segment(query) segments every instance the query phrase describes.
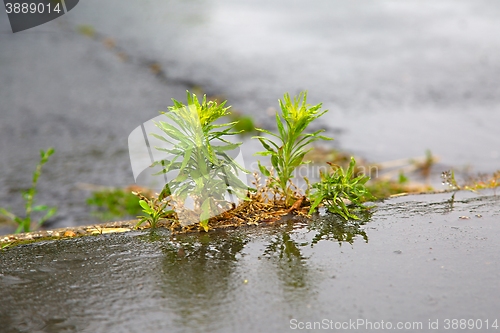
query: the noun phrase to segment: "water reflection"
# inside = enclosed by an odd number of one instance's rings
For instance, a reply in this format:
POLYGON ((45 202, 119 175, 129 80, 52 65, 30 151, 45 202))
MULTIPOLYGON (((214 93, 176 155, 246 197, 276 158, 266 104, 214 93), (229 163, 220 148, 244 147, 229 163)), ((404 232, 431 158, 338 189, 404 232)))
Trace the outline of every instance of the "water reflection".
POLYGON ((222 324, 227 313, 226 306, 231 303, 232 297, 231 282, 235 281, 237 262, 245 245, 248 241, 247 237, 237 232, 225 233, 180 236, 172 242, 165 243, 161 249, 163 256, 161 264, 162 296, 168 300, 168 306, 172 312, 176 314, 175 320, 180 326, 188 328, 205 327, 217 328, 222 324))
MULTIPOLYGON (((255 269, 259 271, 258 279, 264 278, 278 281, 278 288, 271 291, 279 297, 283 297, 287 303, 300 304, 309 304, 316 295, 317 277, 309 259, 305 252, 321 240, 333 240, 341 244, 345 242, 352 244, 359 234, 367 243, 368 237, 363 228, 364 222, 347 222, 328 215, 303 222, 290 220, 279 226, 275 226, 256 237, 249 230, 177 236, 166 243, 163 235, 161 248, 162 252, 160 286, 162 296, 166 301, 166 306, 176 315, 175 320, 180 326, 194 329, 201 326, 216 329, 223 326, 224 319, 228 313, 241 306, 238 302, 239 294, 246 291, 243 286, 248 273, 240 270, 247 255, 251 257, 255 255, 261 259, 255 269)), ((151 236, 151 240, 155 240, 155 236, 151 236)))
POLYGON ((335 215, 330 215, 320 216, 312 220, 308 226, 308 230, 316 232, 311 241, 311 246, 318 243, 321 240, 328 240, 337 241, 341 245, 346 242, 352 245, 357 236, 361 236, 368 243, 368 236, 364 230, 364 226, 369 220, 371 216, 371 212, 364 212, 364 214, 358 214, 361 219, 356 221, 347 221, 335 215))
POLYGON ((302 242, 301 235, 294 231, 293 223, 289 222, 278 231, 267 244, 265 248, 263 257, 268 260, 264 263, 267 270, 273 272, 278 279, 282 294, 288 304, 308 304, 315 293, 316 286, 313 282, 313 274, 307 257, 303 255, 302 247, 309 242, 302 242))
MULTIPOLYGON (((0 288, 4 293, 0 307, 0 322, 9 329, 22 327, 24 331, 93 331, 106 322, 117 326, 109 332, 136 331, 146 322, 154 327, 151 331, 163 331, 172 326, 187 332, 200 331, 219 331, 228 329, 228 318, 243 318, 262 305, 262 299, 271 300, 264 305, 274 309, 269 302, 280 305, 281 316, 306 311, 317 299, 322 279, 326 276, 317 264, 316 250, 323 259, 326 253, 312 248, 316 242, 330 240, 352 243, 356 235, 361 235, 366 241, 367 237, 361 226, 324 216, 316 219, 282 221, 282 225, 218 232, 173 236, 166 230, 103 235, 27 245, 4 251, 0 255, 0 288)), ((328 265, 332 265, 330 258, 335 253, 327 252, 328 265)))

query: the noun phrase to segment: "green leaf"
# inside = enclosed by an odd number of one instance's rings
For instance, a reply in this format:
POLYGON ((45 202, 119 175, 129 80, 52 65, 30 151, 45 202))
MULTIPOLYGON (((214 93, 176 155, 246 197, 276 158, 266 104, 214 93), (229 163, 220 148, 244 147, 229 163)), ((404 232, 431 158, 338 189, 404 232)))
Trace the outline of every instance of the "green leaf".
POLYGON ((4 208, 0 208, 0 214, 1 214, 13 220, 17 217, 12 213, 8 211, 4 208))
POLYGON ((271 157, 271 162, 273 166, 276 170, 277 171, 281 171, 280 165, 279 164, 279 160, 277 156, 278 155, 273 154, 271 157))
POLYGON ((143 216, 138 216, 137 219, 138 217, 139 221, 135 226, 135 230, 136 229, 144 223, 148 221, 148 218, 147 218, 143 216))
MULTIPOLYGON (((280 136, 268 130, 260 128, 256 128, 256 131, 263 133, 276 138, 279 139, 280 139, 280 136)), ((255 136, 257 137, 251 137, 253 138, 257 138, 260 136, 255 136)))
POLYGON ((312 214, 321 203, 323 201, 323 197, 319 196, 316 198, 315 198, 311 205, 309 212, 309 214, 312 214))
POLYGON ((270 174, 269 170, 260 163, 260 161, 258 161, 258 166, 261 172, 264 176, 269 177, 270 175, 270 174))
POLYGON ((186 151, 186 155, 185 155, 182 163, 179 169, 181 173, 184 169, 185 169, 187 165, 190 161, 191 156, 193 151, 192 149, 187 149, 186 151))
POLYGON ((354 169, 356 162, 354 158, 355 157, 351 157, 351 159, 346 176, 347 179, 351 179, 354 171, 354 169))
MULTIPOLYGON (((24 232, 22 231, 26 232, 26 228, 24 223, 18 223, 19 225, 17 228, 15 232, 16 234, 19 233, 24 232)), ((28 231, 30 227, 28 225, 28 231)))
POLYGON ((214 150, 218 152, 222 152, 230 150, 233 150, 237 148, 242 144, 239 143, 235 143, 237 144, 229 144, 222 146, 212 146, 214 150))
POLYGON ((47 220, 51 217, 57 212, 57 208, 55 207, 51 207, 53 208, 50 208, 43 218, 38 222, 38 225, 41 225, 47 220))
POLYGON ((139 201, 140 206, 145 210, 143 211, 147 212, 151 211, 151 209, 148 204, 145 200, 139 200, 139 201))
POLYGON ((294 168, 302 164, 303 159, 305 154, 306 154, 306 151, 305 151, 298 154, 291 160, 290 165, 290 166, 294 168))
POLYGON ((46 205, 38 205, 34 207, 31 209, 34 211, 43 211, 48 209, 48 206, 46 205))
POLYGON ((265 149, 269 152, 271 152, 275 153, 276 151, 279 147, 274 143, 267 138, 261 137, 256 137, 261 143, 264 148, 265 149), (266 141, 267 141, 273 145, 276 149, 276 150, 271 147, 266 141))
POLYGON ((168 140, 163 136, 153 133, 150 134, 150 135, 162 141, 172 144, 172 142, 168 140))
POLYGON ((276 115, 276 122, 279 132, 280 135, 282 139, 286 138, 286 132, 279 116, 277 112, 276 115))
POLYGON ((159 200, 163 200, 171 195, 171 190, 167 183, 163 188, 161 192, 158 197, 159 200))

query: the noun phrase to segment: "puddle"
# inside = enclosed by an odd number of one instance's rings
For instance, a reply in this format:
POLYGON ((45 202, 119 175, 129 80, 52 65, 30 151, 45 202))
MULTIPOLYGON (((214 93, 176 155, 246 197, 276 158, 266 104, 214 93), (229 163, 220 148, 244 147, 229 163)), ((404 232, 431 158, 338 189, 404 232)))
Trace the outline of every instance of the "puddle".
POLYGON ((500 295, 500 249, 497 240, 500 236, 500 199, 490 190, 479 195, 459 191, 450 205, 451 193, 394 198, 380 204, 367 223, 344 225, 334 219, 325 217, 309 222, 213 233, 171 236, 167 231, 138 231, 24 245, 0 253, 0 286, 2 293, 0 320, 5 332, 122 332, 126 331, 169 332, 284 332, 310 322, 332 323, 357 322, 357 331, 368 331, 367 323, 422 323, 422 328, 413 331, 430 331, 429 322, 438 320, 442 330, 446 319, 498 320, 498 299, 500 295))

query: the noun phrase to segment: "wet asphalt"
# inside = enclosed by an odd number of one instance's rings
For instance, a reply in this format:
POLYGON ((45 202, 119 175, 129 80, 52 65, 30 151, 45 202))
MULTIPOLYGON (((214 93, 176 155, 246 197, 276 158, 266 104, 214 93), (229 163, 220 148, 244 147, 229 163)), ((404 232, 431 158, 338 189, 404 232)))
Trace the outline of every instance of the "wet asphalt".
MULTIPOLYGON (((500 120, 500 42, 498 38, 500 5, 495 1, 383 1, 360 6, 347 1, 283 2, 174 1, 162 3, 145 1, 121 6, 122 2, 87 0, 60 19, 23 33, 11 34, 5 13, 0 14, 0 205, 22 215, 20 191, 27 188, 40 151, 52 145, 56 150, 40 177, 38 202, 60 207, 58 215, 47 224, 47 228, 95 223, 84 202, 90 193, 80 185, 125 186, 134 182, 128 154, 127 137, 132 130, 170 105, 170 98, 183 99, 185 90, 197 87, 211 94, 224 94, 239 111, 254 115, 262 126, 270 126, 266 112, 285 91, 309 90, 311 102, 323 102, 333 113, 322 123, 338 146, 375 161, 419 156, 428 148, 441 157, 439 168, 472 166, 476 171, 493 172, 500 163, 498 128, 500 120), (83 23, 98 32, 93 39, 77 31, 83 23)), ((4 293, 0 307, 1 331, 151 331, 286 332, 310 322, 322 321, 421 322, 423 326, 412 331, 437 331, 428 325, 438 321, 438 331, 459 331, 445 328, 446 320, 474 319, 474 325, 498 320, 499 277, 498 240, 499 203, 497 193, 489 191, 478 194, 467 192, 397 198, 381 203, 368 223, 359 227, 337 223, 312 226, 286 224, 261 230, 171 238, 167 233, 135 232, 35 244, 8 250, 0 256, 0 285, 4 293)), ((357 331, 370 331, 361 325, 357 331)))
POLYGON ((71 12, 50 23, 12 35, 5 13, 0 14, 0 205, 22 215, 23 207, 20 191, 29 187, 39 150, 54 147, 56 152, 45 167, 39 185, 38 203, 59 206, 59 212, 46 226, 57 227, 95 223, 85 202, 90 192, 80 185, 127 186, 134 182, 128 154, 127 139, 131 131, 169 106, 171 98, 183 100, 186 89, 203 91, 213 95, 224 95, 238 111, 254 116, 261 127, 272 128, 268 111, 277 108, 277 99, 285 92, 295 93, 308 88, 311 103, 323 102, 330 111, 322 122, 315 125, 337 139, 331 144, 375 162, 422 156, 427 148, 440 158, 435 175, 451 167, 491 173, 500 166, 500 142, 496 124, 500 122, 500 41, 493 32, 500 29, 497 17, 500 7, 496 1, 442 1, 433 3, 381 1, 360 6, 344 1, 307 3, 206 1, 202 2, 132 3, 124 7, 117 1, 100 2, 89 0, 78 4, 71 12), (82 24, 97 32, 92 39, 79 31, 82 24))
POLYGON ((2 291, 0 318, 2 332, 271 332, 353 331, 358 332, 392 331, 397 332, 494 332, 498 331, 500 289, 499 236, 500 200, 492 190, 478 194, 466 192, 400 197, 380 203, 367 224, 348 223, 333 217, 314 218, 307 223, 286 223, 221 232, 171 236, 164 230, 147 230, 44 242, 16 247, 0 252, 0 287, 2 291))

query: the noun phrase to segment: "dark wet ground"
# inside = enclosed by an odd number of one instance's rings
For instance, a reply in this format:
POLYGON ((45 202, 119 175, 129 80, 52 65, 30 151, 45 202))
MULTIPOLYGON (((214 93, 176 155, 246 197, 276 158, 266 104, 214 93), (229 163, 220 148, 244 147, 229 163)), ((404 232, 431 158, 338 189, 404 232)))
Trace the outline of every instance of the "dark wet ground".
MULTIPOLYGON (((500 29, 498 18, 500 7, 497 1, 442 1, 423 4, 419 1, 395 1, 365 2, 362 6, 346 1, 295 1, 251 2, 207 1, 133 2, 88 0, 80 3, 68 14, 47 24, 12 35, 5 12, 0 15, 0 204, 18 214, 24 212, 20 191, 29 187, 32 173, 38 159, 38 151, 53 146, 56 152, 44 169, 39 186, 39 202, 59 207, 59 213, 46 226, 50 228, 94 223, 84 202, 90 193, 80 183, 108 186, 126 186, 133 183, 126 139, 132 130, 170 106, 170 98, 183 99, 185 89, 199 88, 211 94, 222 94, 241 112, 255 116, 261 126, 270 128, 268 110, 277 107, 276 101, 284 93, 308 89, 311 103, 322 102, 331 111, 321 124, 336 140, 331 144, 377 162, 423 155, 427 148, 442 158, 434 171, 435 176, 452 166, 460 169, 470 164, 474 171, 493 172, 500 166, 500 143, 496 124, 500 123, 500 41, 494 32, 500 29), (91 26, 97 33, 94 40, 76 31, 80 25, 91 26)), ((13 230, 0 227, 2 233, 13 230)))
MULTIPOLYGON (((28 187, 40 150, 52 146, 57 150, 45 167, 39 185, 39 202, 60 207, 58 215, 46 226, 53 227, 94 224, 84 201, 89 194, 79 183, 121 187, 133 183, 126 140, 132 130, 170 106, 170 98, 183 99, 185 90, 197 86, 211 94, 224 94, 239 111, 256 116, 261 126, 269 127, 267 111, 283 93, 309 89, 311 102, 322 102, 332 111, 322 124, 337 140, 333 144, 375 161, 419 156, 427 149, 442 157, 435 174, 451 166, 471 165, 476 171, 491 172, 499 168, 500 74, 499 5, 497 1, 383 1, 358 4, 345 1, 290 2, 206 1, 135 2, 86 0, 58 20, 18 34, 12 34, 3 10, 0 16, 0 205, 22 214, 21 190, 28 187), (94 40, 77 32, 78 24, 91 25, 99 34, 94 40)), ((235 332, 278 332, 291 330, 294 322, 367 320, 373 323, 422 322, 422 328, 407 331, 430 331, 429 322, 439 321, 438 331, 446 330, 446 319, 472 319, 491 324, 500 319, 499 202, 493 192, 459 192, 453 201, 450 194, 403 197, 381 203, 367 225, 344 225, 335 221, 313 221, 311 225, 287 225, 171 238, 166 232, 135 232, 38 243, 0 252, 0 332, 235 332)))
POLYGON ((28 32, 21 36, 5 33, 5 20, 0 36, 2 47, 0 52, 1 100, 0 145, 1 149, 0 200, 2 206, 9 208, 19 214, 23 212, 20 190, 30 187, 31 176, 39 157, 38 151, 53 146, 56 151, 44 168, 39 184, 39 202, 59 207, 59 213, 49 226, 55 227, 88 224, 95 221, 90 216, 85 200, 91 192, 80 189, 79 182, 107 186, 126 186, 134 183, 127 146, 127 137, 134 128, 158 114, 159 110, 166 108, 166 102, 170 97, 183 98, 187 86, 180 84, 159 84, 154 75, 150 74, 147 65, 124 63, 103 45, 58 25, 40 31, 28 32))
POLYGON ((370 331, 368 325, 392 324, 395 331, 429 332, 434 331, 464 331, 459 329, 445 329, 448 319, 473 319, 475 325, 482 323, 484 332, 496 331, 491 325, 500 319, 500 250, 498 240, 500 236, 500 198, 489 191, 481 194, 462 192, 455 194, 423 195, 395 198, 380 204, 367 224, 346 224, 331 218, 316 218, 309 224, 286 224, 227 232, 171 237, 162 230, 113 234, 58 241, 51 241, 17 247, 0 252, 0 288, 2 292, 0 311, 1 332, 280 332, 285 332, 308 322, 337 323, 355 322, 357 326, 338 331, 370 331), (396 330, 397 324, 420 325, 407 330, 396 330), (429 330, 429 322, 438 322, 438 330, 429 330), (487 320, 490 328, 485 330, 487 320))
POLYGON ((493 0, 469 1, 465 0, 415 1, 366 1, 322 0, 311 2, 298 0, 248 1, 181 1, 137 3, 120 8, 121 1, 111 0, 103 4, 99 1, 89 0, 70 17, 74 23, 92 25, 99 31, 113 38, 135 54, 158 61, 170 77, 193 81, 210 91, 226 95, 235 107, 256 116, 265 126, 268 121, 267 108, 278 108, 276 101, 285 92, 296 93, 301 90, 309 89, 311 102, 322 102, 331 112, 323 124, 338 140, 339 146, 376 161, 421 156, 427 148, 441 157, 444 164, 460 167, 471 164, 477 171, 490 172, 498 169, 500 162, 500 143, 495 124, 500 122, 500 40, 491 32, 500 30, 500 4, 493 0))

